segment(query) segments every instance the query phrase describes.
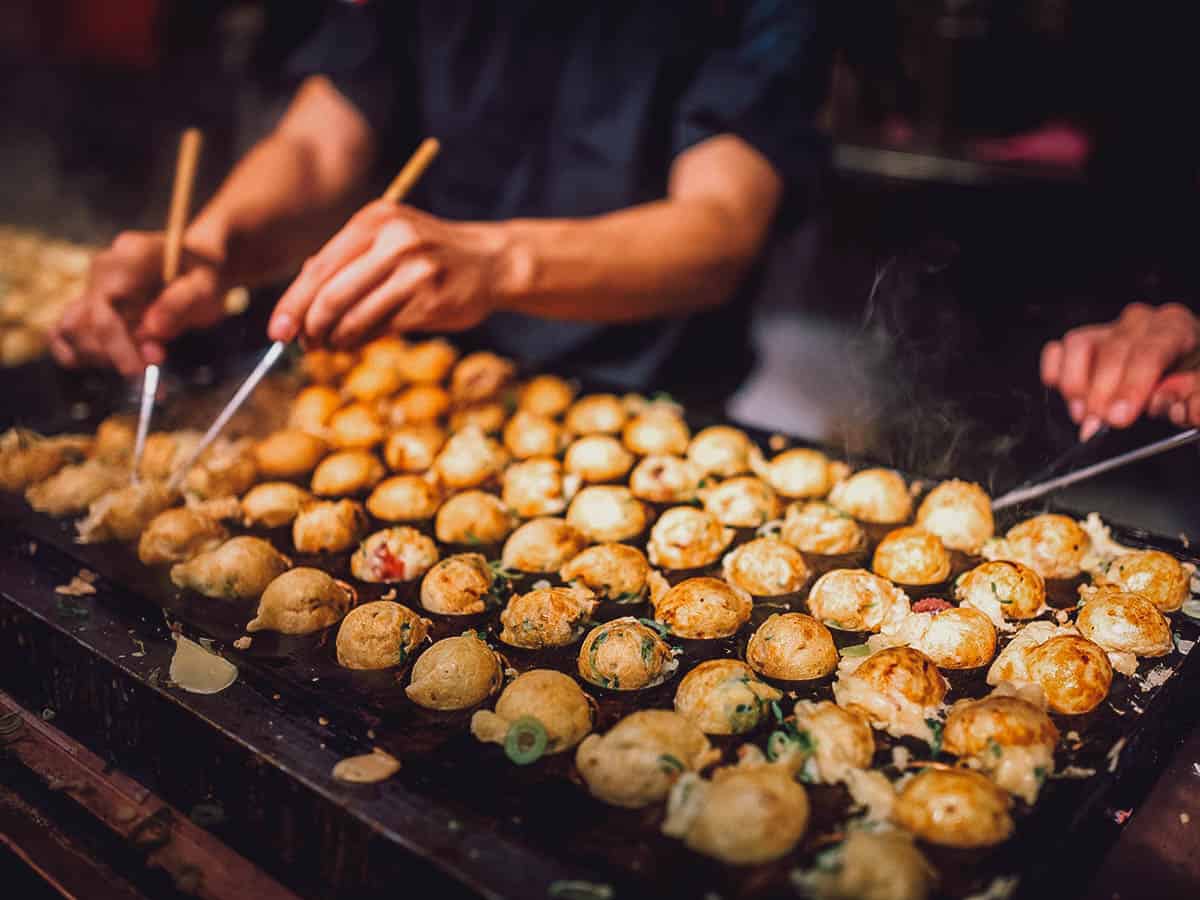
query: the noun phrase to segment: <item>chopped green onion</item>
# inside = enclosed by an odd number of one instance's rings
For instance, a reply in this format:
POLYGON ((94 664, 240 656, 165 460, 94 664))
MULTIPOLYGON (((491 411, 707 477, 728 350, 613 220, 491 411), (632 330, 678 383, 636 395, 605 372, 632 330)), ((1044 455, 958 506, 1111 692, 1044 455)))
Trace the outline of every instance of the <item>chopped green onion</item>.
POLYGON ((782 722, 784 718, 781 707, 778 701, 771 701, 770 705, 772 713, 777 722, 782 722))
POLYGON ((514 721, 510 726, 506 735, 504 745, 505 753, 512 762, 518 765, 528 765, 538 760, 544 754, 547 744, 547 736, 545 728, 539 720, 531 716, 523 716, 514 721))
POLYGON ((929 743, 932 755, 936 756, 942 751, 942 740, 944 725, 943 721, 933 718, 927 718, 925 721, 932 734, 932 739, 929 743))
POLYGON ((869 656, 871 652, 867 643, 853 645, 842 648, 841 655, 845 657, 862 657, 869 656))
POLYGON ((659 765, 666 774, 679 773, 685 771, 685 766, 678 758, 670 754, 661 754, 658 759, 659 765))
POLYGON ((1193 619, 1200 620, 1200 598, 1192 598, 1184 603, 1182 607, 1182 612, 1187 616, 1193 619))

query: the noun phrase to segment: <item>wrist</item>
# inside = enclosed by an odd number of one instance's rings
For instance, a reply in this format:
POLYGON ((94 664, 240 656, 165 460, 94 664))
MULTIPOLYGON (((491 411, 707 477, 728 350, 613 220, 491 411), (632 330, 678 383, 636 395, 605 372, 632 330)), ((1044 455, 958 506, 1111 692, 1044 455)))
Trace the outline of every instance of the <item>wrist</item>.
POLYGON ((212 218, 202 216, 197 219, 185 230, 183 244, 188 252, 205 261, 221 273, 227 268, 231 236, 230 230, 224 223, 212 218))
POLYGON ((533 293, 537 279, 538 259, 535 242, 517 220, 496 224, 496 243, 493 285, 492 290, 499 309, 511 309, 533 293))

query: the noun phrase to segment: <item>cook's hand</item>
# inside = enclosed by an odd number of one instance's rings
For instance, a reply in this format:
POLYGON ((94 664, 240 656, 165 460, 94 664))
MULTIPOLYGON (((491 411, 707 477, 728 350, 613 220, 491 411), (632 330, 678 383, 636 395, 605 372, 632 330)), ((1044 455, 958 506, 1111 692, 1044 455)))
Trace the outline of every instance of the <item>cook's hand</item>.
POLYGON ((495 288, 506 242, 502 225, 451 222, 382 200, 362 208, 315 256, 311 257, 276 306, 268 328, 271 339, 288 341, 301 337, 308 345, 352 346, 383 330, 399 332, 467 329, 485 319, 497 306, 495 288))
POLYGON ((1080 438, 1086 440, 1104 423, 1117 427, 1128 427, 1145 412, 1160 416, 1167 413, 1176 424, 1200 424, 1200 379, 1195 372, 1181 372, 1162 377, 1184 356, 1200 346, 1200 321, 1185 307, 1176 303, 1157 307, 1136 303, 1128 305, 1115 322, 1081 327, 1068 332, 1061 341, 1051 341, 1043 348, 1041 360, 1042 381, 1063 393, 1073 420, 1080 425, 1080 438))

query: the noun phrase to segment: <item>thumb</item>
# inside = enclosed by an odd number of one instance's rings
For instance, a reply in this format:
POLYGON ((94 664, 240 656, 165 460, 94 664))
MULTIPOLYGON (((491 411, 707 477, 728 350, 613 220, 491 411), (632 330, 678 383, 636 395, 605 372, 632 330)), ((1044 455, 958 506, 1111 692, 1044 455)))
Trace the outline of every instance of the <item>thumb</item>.
POLYGON ((1192 371, 1186 371, 1169 375, 1158 384, 1151 396, 1148 406, 1148 410, 1151 415, 1160 416, 1166 414, 1172 405, 1186 397, 1200 390, 1200 373, 1192 371))
POLYGON ((209 326, 220 320, 222 313, 222 308, 217 295, 216 276, 207 269, 195 269, 172 281, 144 313, 137 337, 144 342, 162 344, 170 341, 185 331, 209 326))

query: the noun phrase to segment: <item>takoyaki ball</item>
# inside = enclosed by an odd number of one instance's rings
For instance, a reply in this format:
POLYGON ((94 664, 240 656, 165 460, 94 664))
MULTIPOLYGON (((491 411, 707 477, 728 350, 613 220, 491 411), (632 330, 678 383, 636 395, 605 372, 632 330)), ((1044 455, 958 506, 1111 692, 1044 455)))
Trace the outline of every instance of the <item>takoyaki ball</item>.
POLYGON ((336 648, 338 663, 345 668, 357 670, 375 670, 404 665, 412 657, 428 635, 429 622, 404 605, 393 601, 379 600, 355 607, 343 619, 336 638, 336 648))
POLYGON ((837 569, 826 573, 815 582, 808 597, 808 606, 812 615, 829 627, 847 631, 863 631, 878 632, 886 624, 899 621, 910 612, 909 599, 903 591, 885 579, 862 569, 837 569))
POLYGON ((248 632, 266 630, 292 635, 310 634, 328 627, 340 621, 354 605, 357 595, 353 587, 316 568, 298 567, 283 573, 270 582, 260 597, 256 616, 245 626, 248 632))
POLYGON ((689 639, 716 639, 733 635, 749 620, 753 602, 749 593, 718 578, 697 577, 687 579, 661 593, 652 589, 651 601, 655 611, 655 619, 663 624, 676 636, 689 639))
POLYGON ((409 351, 409 346, 407 340, 395 335, 384 335, 369 342, 361 348, 361 361, 363 365, 376 368, 393 369, 399 371, 409 351))
POLYGON ((384 476, 385 468, 373 453, 362 449, 338 451, 324 458, 312 474, 311 487, 314 494, 327 497, 360 495, 372 489, 384 476))
POLYGON ((957 480, 950 480, 940 484, 929 493, 919 507, 916 520, 918 526, 938 537, 947 548, 977 555, 985 542, 993 536, 994 526, 990 497, 978 484, 957 480))
POLYGON ((423 473, 431 468, 438 453, 446 442, 446 434, 440 427, 432 423, 402 425, 391 432, 384 446, 384 457, 389 467, 394 471, 423 473))
POLYGON ((167 480, 172 476, 176 468, 186 460, 198 445, 202 437, 200 432, 191 430, 172 432, 161 432, 148 435, 143 450, 142 458, 138 468, 138 474, 142 479, 167 480))
POLYGON ((997 643, 996 629, 987 615, 968 605, 929 612, 914 612, 892 631, 891 636, 903 643, 922 652, 942 669, 965 669, 976 668, 989 664, 995 656, 997 643))
POLYGON ((505 387, 515 374, 516 368, 512 361, 489 351, 481 351, 471 353, 461 358, 454 367, 450 379, 450 391, 455 402, 460 405, 475 403, 493 398, 505 387))
POLYGON ((711 782, 701 780, 683 781, 673 789, 667 818, 663 825, 663 833, 680 838, 692 850, 731 865, 756 865, 780 858, 791 852, 804 836, 809 820, 809 804, 805 790, 784 768, 768 765, 724 767, 716 771, 711 782))
POLYGON ((736 548, 723 558, 723 576, 730 583, 744 589, 754 596, 763 597, 774 597, 796 592, 802 587, 810 573, 802 555, 793 547, 775 538, 766 537, 753 540, 736 548))
POLYGON ((512 464, 504 471, 502 492, 504 504, 519 517, 526 518, 560 514, 566 509, 567 503, 561 463, 556 459, 544 457, 529 459, 512 464))
POLYGON ((633 617, 621 617, 592 628, 582 644, 578 657, 578 672, 585 681, 607 689, 625 691, 634 691, 661 684, 679 665, 671 649, 657 631, 633 617))
POLYGON ((410 344, 400 358, 400 368, 402 376, 408 381, 419 383, 438 383, 445 380, 459 357, 459 351, 446 340, 438 338, 410 344))
POLYGON ((647 510, 643 503, 634 497, 627 487, 603 485, 583 488, 572 500, 565 519, 591 542, 610 542, 627 540, 641 534, 647 526, 647 510))
POLYGON ((1006 628, 1005 619, 1022 620, 1036 618, 1045 608, 1045 584, 1041 575, 1022 563, 1005 560, 994 560, 982 564, 961 575, 956 582, 955 594, 963 605, 975 608, 986 614, 997 628, 1006 628))
POLYGON ((647 548, 651 564, 670 570, 682 570, 702 567, 715 563, 736 536, 732 528, 724 527, 713 513, 688 506, 679 506, 666 510, 652 528, 647 548))
MULTIPOLYGON (((1090 593, 1074 623, 1081 634, 1111 653, 1139 657, 1158 657, 1170 653, 1173 647, 1170 623, 1151 601, 1139 594, 1108 589, 1100 589, 1090 593)), ((1127 660, 1125 668, 1136 669, 1136 660, 1127 660)))
POLYGON ((449 637, 436 642, 419 656, 413 667, 410 683, 405 690, 406 695, 419 706, 439 710, 463 710, 477 705, 499 690, 503 681, 503 667, 499 655, 474 631, 468 631, 459 636, 449 637))
POLYGON ((518 527, 507 540, 502 550, 502 563, 505 568, 521 572, 542 573, 555 572, 587 546, 588 539, 572 525, 561 518, 544 517, 531 520, 518 527))
POLYGON ((1055 514, 1043 514, 1021 522, 1007 532, 1003 541, 984 548, 984 555, 993 558, 1011 559, 1026 564, 1047 579, 1071 579, 1080 574, 1082 561, 1090 546, 1090 538, 1076 521, 1066 516, 1055 514))
POLYGON ((4 324, 0 331, 0 367, 7 368, 21 366, 42 356, 48 348, 49 338, 45 331, 33 325, 15 324, 4 324))
POLYGON ((366 506, 371 515, 384 521, 395 522, 421 521, 433 518, 441 502, 440 491, 430 479, 422 476, 405 474, 388 477, 377 485, 366 501, 366 506))
POLYGON ((519 410, 504 427, 503 436, 504 445, 516 459, 526 459, 536 457, 555 457, 561 449, 563 437, 561 426, 553 419, 523 410, 519 410))
POLYGON ((472 490, 455 495, 446 500, 438 510, 435 522, 435 534, 442 543, 466 545, 481 545, 496 544, 503 540, 512 532, 515 522, 504 502, 494 495, 482 491, 472 490))
POLYGON ((501 613, 500 620, 503 627, 498 639, 511 646, 532 650, 565 646, 574 642, 582 632, 583 623, 595 609, 598 600, 590 590, 582 587, 558 587, 534 590, 522 595, 514 594, 501 613))
POLYGON ((859 713, 842 707, 830 701, 813 701, 801 700, 794 705, 794 725, 798 732, 809 736, 804 748, 811 760, 805 768, 818 782, 833 783, 843 780, 849 770, 869 768, 876 750, 873 732, 867 719, 859 713))
POLYGON ((355 546, 365 533, 368 523, 366 514, 361 504, 354 501, 344 499, 336 501, 315 501, 303 506, 293 522, 293 543, 298 552, 305 553, 340 552, 355 546))
POLYGON ((1162 612, 1171 612, 1179 609, 1190 595, 1190 572, 1179 561, 1167 554, 1156 550, 1136 550, 1118 556, 1094 577, 1094 583, 1099 586, 1112 586, 1124 591, 1135 592, 1147 598, 1162 612))
POLYGON ((327 448, 323 440, 310 433, 296 429, 287 429, 274 432, 258 442, 254 449, 255 460, 260 474, 266 477, 288 479, 304 476, 311 472, 326 454, 327 448))
POLYGON ((715 659, 700 663, 680 680, 674 699, 674 707, 677 712, 693 722, 707 734, 741 734, 752 730, 771 717, 770 703, 782 699, 782 692, 760 680, 749 666, 739 660, 731 659, 715 659))
POLYGON ((933 738, 927 719, 935 717, 948 689, 948 684, 932 660, 917 650, 900 646, 881 650, 864 659, 854 670, 841 673, 833 686, 834 699, 841 706, 861 713, 876 727, 896 737, 910 735, 929 742, 933 738))
POLYGON ((343 351, 334 351, 316 348, 305 353, 301 359, 301 370, 308 379, 319 385, 331 384, 337 381, 353 368, 355 360, 354 354, 343 351))
POLYGON ((400 393, 391 403, 388 410, 390 423, 397 426, 434 422, 447 413, 451 405, 450 394, 438 384, 415 384, 400 393))
POLYGON ((93 501, 127 483, 129 479, 128 466, 112 463, 99 458, 95 458, 79 463, 65 466, 49 477, 30 486, 25 493, 25 498, 32 508, 40 512, 58 517, 75 515, 84 512, 93 501))
POLYGON ((154 480, 144 480, 107 492, 89 504, 87 516, 76 524, 80 543, 96 543, 113 540, 129 542, 137 539, 151 519, 169 506, 176 498, 170 493, 162 482, 154 480))
POLYGON ((518 409, 539 416, 553 418, 558 417, 566 411, 574 399, 576 391, 570 382, 556 375, 542 374, 533 377, 520 388, 517 401, 518 409))
POLYGON ((326 438, 334 449, 367 449, 373 447, 383 441, 386 435, 384 425, 371 404, 359 401, 344 407, 333 414, 326 426, 326 438))
POLYGON ((440 561, 427 572, 422 581, 420 591, 420 602, 423 608, 440 615, 471 615, 485 612, 487 597, 492 590, 495 578, 494 573, 483 555, 475 553, 452 555, 440 561))
POLYGON ((769 678, 792 681, 817 679, 832 673, 838 664, 838 654, 830 631, 816 619, 803 613, 789 612, 772 614, 758 628, 749 640, 746 650, 746 662, 757 672, 769 678))
POLYGON ((47 438, 21 429, 9 429, 0 439, 0 489, 11 492, 23 491, 31 485, 46 479, 68 464, 82 462, 90 449, 91 438, 81 439, 69 436, 47 438))
POLYGON ((231 442, 218 441, 188 471, 184 480, 184 493, 190 497, 200 500, 208 500, 239 496, 251 488, 258 477, 258 469, 255 461, 252 444, 248 439, 231 442))
POLYGON ((681 774, 701 770, 720 755, 697 725, 675 712, 657 708, 632 713, 619 721, 604 735, 590 735, 580 745, 575 758, 576 766, 590 793, 604 803, 623 808, 641 808, 663 800, 681 774))
POLYGON ((767 484, 756 477, 746 476, 727 479, 713 488, 700 489, 705 509, 713 514, 723 525, 746 528, 756 528, 778 517, 781 511, 778 498, 767 484))
POLYGON ((474 404, 456 409, 451 415, 449 421, 449 427, 452 433, 468 427, 475 427, 488 434, 496 434, 501 432, 508 418, 508 411, 505 405, 497 401, 474 404))
POLYGON ((239 536, 230 539, 215 549, 200 554, 188 561, 174 565, 170 571, 171 581, 178 587, 192 590, 212 598, 235 599, 258 599, 271 582, 290 567, 290 560, 281 554, 267 541, 255 537, 239 536))
POLYGON ((849 468, 843 463, 831 461, 825 454, 817 450, 806 448, 793 448, 778 454, 769 461, 762 460, 753 452, 750 457, 751 466, 757 475, 767 482, 778 495, 791 499, 823 498, 828 495, 833 486, 849 474, 849 468))
POLYGON ((454 433, 445 444, 435 459, 434 470, 444 485, 453 490, 462 490, 477 487, 499 476, 508 462, 508 455, 501 445, 476 428, 470 427, 454 433))
POLYGON ((397 526, 383 529, 368 536, 351 558, 350 563, 351 572, 358 580, 370 583, 393 583, 414 581, 426 574, 439 558, 437 546, 431 538, 413 528, 406 526, 397 526))
POLYGON ((912 499, 904 479, 896 471, 880 468, 873 468, 860 471, 839 482, 831 489, 829 500, 835 507, 862 522, 877 524, 899 524, 908 520, 912 513, 912 499))
POLYGON ((706 474, 726 478, 748 472, 751 449, 754 445, 742 430, 728 426, 718 425, 704 429, 693 437, 686 450, 686 457, 695 464, 706 474))
POLYGON ((581 584, 591 590, 601 598, 621 603, 639 603, 645 596, 650 569, 648 561, 642 551, 630 545, 618 543, 604 543, 586 549, 574 557, 559 570, 559 576, 564 582, 581 584))
POLYGON ((951 566, 948 552, 938 537, 918 527, 909 526, 897 529, 888 533, 876 548, 872 562, 872 568, 875 573, 896 583, 920 586, 938 584, 948 579, 951 566))
POLYGON ((241 498, 241 506, 244 524, 249 527, 258 526, 269 528, 279 527, 291 524, 304 506, 312 501, 312 496, 305 490, 288 482, 265 482, 254 487, 241 498))
POLYGON ((628 421, 623 428, 622 437, 625 446, 634 453, 640 456, 666 455, 681 456, 686 453, 691 437, 690 430, 683 418, 672 409, 652 405, 628 421))
POLYGON ((812 501, 805 503, 794 503, 788 506, 780 534, 781 539, 806 553, 830 556, 837 556, 857 553, 865 548, 867 541, 865 532, 855 519, 828 503, 812 501))
POLYGON ((693 463, 677 456, 655 455, 645 457, 634 467, 629 480, 629 486, 634 495, 643 500, 656 503, 688 503, 696 498, 704 475, 693 463))
POLYGON ((993 846, 1003 842, 1011 836, 1014 824, 1009 812, 1011 801, 1008 795, 982 774, 967 769, 927 768, 907 782, 900 790, 893 811, 894 821, 924 841, 943 846, 962 848, 976 848, 993 846))
POLYGON ((591 394, 576 400, 567 411, 565 418, 565 426, 569 432, 580 435, 599 434, 615 434, 620 432, 628 417, 625 405, 619 397, 613 394, 591 394))
POLYGON ((373 402, 395 393, 401 386, 404 380, 397 369, 363 362, 353 368, 346 376, 342 384, 343 391, 358 402, 373 402))
POLYGON ((97 459, 112 462, 127 461, 131 456, 135 446, 137 421, 133 416, 113 415, 103 420, 97 427, 92 454, 97 459))
POLYGON ((141 562, 146 565, 184 562, 201 554, 217 548, 228 538, 228 531, 221 523, 188 507, 164 510, 152 519, 140 536, 138 547, 138 555, 141 562))
POLYGON ((1108 696, 1113 670, 1106 651, 1095 643, 1073 632, 1073 628, 1059 628, 1052 623, 1038 621, 1025 626, 1001 652, 988 672, 987 681, 992 686, 1004 681, 1035 683, 1041 687, 1051 710, 1068 715, 1084 714, 1097 707, 1108 696))
POLYGON ((1053 637, 1078 633, 1073 625, 1059 626, 1052 622, 1043 620, 1030 623, 1021 628, 1007 645, 1003 648, 990 668, 987 677, 987 684, 995 686, 1004 681, 1032 683, 1033 679, 1029 671, 1030 652, 1036 647, 1053 637))
POLYGON ((812 885, 811 895, 834 900, 925 900, 932 895, 937 879, 936 871, 922 854, 909 834, 900 830, 874 832, 850 830, 838 853, 838 865, 814 870, 806 876, 805 882, 812 885))
POLYGON ((943 749, 988 776, 1000 787, 1033 805, 1045 776, 1054 771, 1054 752, 1060 733, 1044 710, 1018 697, 993 695, 979 700, 962 700, 952 706, 943 729, 943 749))
POLYGON ((342 396, 333 388, 323 385, 313 385, 301 390, 293 402, 289 413, 288 428, 306 432, 318 436, 323 436, 326 425, 332 416, 343 404, 342 396))
POLYGON ((503 689, 494 711, 480 710, 471 719, 471 732, 478 740, 504 745, 510 737, 510 731, 524 719, 535 719, 545 734, 544 754, 554 754, 568 750, 577 745, 591 731, 593 722, 593 706, 574 678, 554 670, 536 669, 521 674, 503 689))
POLYGON ((564 467, 567 472, 578 476, 585 482, 605 482, 623 478, 633 466, 634 458, 617 439, 607 435, 587 435, 576 440, 567 448, 564 460, 564 467))

